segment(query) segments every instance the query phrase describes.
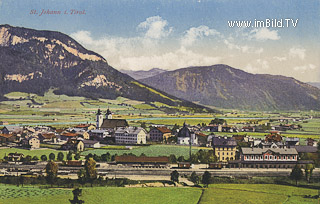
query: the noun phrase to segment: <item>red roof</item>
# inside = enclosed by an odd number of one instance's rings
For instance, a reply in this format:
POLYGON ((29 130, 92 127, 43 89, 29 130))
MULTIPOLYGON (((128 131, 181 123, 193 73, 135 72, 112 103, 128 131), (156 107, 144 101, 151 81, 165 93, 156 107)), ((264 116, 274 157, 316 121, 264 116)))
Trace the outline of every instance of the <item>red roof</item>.
POLYGON ((80 124, 76 126, 74 127, 76 128, 87 128, 93 124, 80 124))
POLYGON ((11 134, 0 134, 0 138, 1 137, 9 138, 15 135, 11 134))
POLYGON ((75 133, 71 133, 67 132, 65 133, 63 133, 62 136, 69 137, 75 137, 79 135, 75 133))
POLYGON ((44 133, 42 134, 41 134, 43 138, 47 139, 51 139, 56 137, 54 133, 44 133))
POLYGON ((166 127, 158 127, 155 129, 157 129, 164 134, 167 133, 171 133, 171 130, 166 127))
POLYGON ((206 134, 199 132, 201 133, 196 133, 196 135, 204 137, 207 137, 207 135, 204 135, 206 134))
POLYGON ((115 159, 116 162, 119 163, 169 163, 169 158, 167 157, 153 157, 139 156, 141 157, 133 156, 116 156, 115 159))

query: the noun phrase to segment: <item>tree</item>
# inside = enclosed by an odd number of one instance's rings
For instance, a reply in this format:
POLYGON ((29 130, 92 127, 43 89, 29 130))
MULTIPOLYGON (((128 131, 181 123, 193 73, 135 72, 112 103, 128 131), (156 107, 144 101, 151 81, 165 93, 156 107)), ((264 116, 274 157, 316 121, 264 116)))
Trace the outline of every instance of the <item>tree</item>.
POLYGON ((302 179, 303 175, 303 173, 301 169, 298 165, 295 165, 290 174, 290 179, 295 180, 296 182, 296 187, 298 184, 298 180, 302 179))
POLYGON ((179 174, 177 170, 173 170, 175 171, 172 171, 170 175, 171 175, 171 181, 175 183, 175 182, 179 182, 179 174))
POLYGON ((310 178, 311 178, 314 167, 313 164, 306 164, 305 169, 305 173, 306 179, 308 183, 310 182, 310 178))
POLYGON ((79 183, 83 186, 86 182, 86 171, 84 169, 80 169, 78 173, 78 179, 79 183))
POLYGON ((57 177, 58 167, 58 166, 54 161, 50 160, 47 164, 45 169, 46 171, 46 178, 47 182, 51 184, 51 187, 55 182, 57 177))
POLYGON ((205 171, 202 177, 202 183, 206 185, 207 188, 209 184, 210 184, 211 174, 211 173, 207 171, 205 171))
POLYGON ((177 161, 177 159, 175 155, 173 154, 172 153, 169 157, 169 162, 172 163, 176 163, 177 161))
POLYGON ((184 162, 185 161, 184 156, 179 156, 177 160, 179 161, 177 162, 184 162))
POLYGON ((54 153, 50 153, 49 155, 49 159, 53 161, 54 159, 55 161, 55 154, 54 153))
POLYGON ((67 155, 67 160, 72 160, 72 152, 69 151, 67 155))
POLYGON ((146 129, 146 127, 147 127, 145 122, 142 122, 141 124, 141 128, 146 129))
POLYGON ((107 162, 109 162, 111 159, 110 153, 108 151, 106 154, 102 154, 101 156, 101 160, 107 162))
POLYGON ((91 157, 87 159, 85 163, 85 168, 86 176, 87 180, 91 183, 91 188, 93 183, 93 182, 97 177, 96 165, 96 161, 91 157))
POLYGON ((80 153, 76 153, 74 157, 75 160, 79 160, 80 158, 80 153))
POLYGON ((46 155, 42 155, 41 158, 42 161, 47 161, 47 156, 46 155))
POLYGON ((40 159, 36 156, 35 155, 32 159, 32 160, 37 161, 40 159))
POLYGON ((192 172, 191 176, 190 177, 191 182, 195 183, 193 184, 195 185, 199 184, 200 179, 199 176, 195 173, 197 172, 192 172))
POLYGON ((61 152, 59 152, 57 158, 59 161, 63 161, 64 157, 64 154, 61 152))
POLYGON ((78 188, 76 190, 75 188, 72 192, 74 197, 73 200, 70 200, 69 198, 70 203, 73 204, 83 204, 84 202, 84 201, 79 199, 80 195, 81 197, 82 190, 78 188))
POLYGON ((24 159, 24 163, 28 164, 29 163, 31 162, 32 158, 30 155, 27 155, 24 159))

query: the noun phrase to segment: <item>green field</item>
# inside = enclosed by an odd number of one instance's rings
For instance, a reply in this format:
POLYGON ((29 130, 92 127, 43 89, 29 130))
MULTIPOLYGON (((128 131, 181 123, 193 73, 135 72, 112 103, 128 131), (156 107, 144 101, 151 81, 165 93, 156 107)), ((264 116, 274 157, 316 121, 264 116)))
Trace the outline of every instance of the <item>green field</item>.
POLYGON ((300 188, 296 187, 271 184, 212 184, 205 191, 201 199, 201 204, 226 203, 230 203, 259 204, 290 203, 294 204, 305 203, 318 203, 317 199, 303 198, 304 195, 311 195, 313 196, 318 194, 318 191, 313 189, 300 188))
MULTIPOLYGON (((113 204, 121 204, 125 203, 136 204, 144 204, 151 203, 160 204, 164 203, 181 204, 181 203, 188 204, 196 204, 201 194, 201 189, 187 188, 177 188, 173 187, 163 188, 134 188, 112 187, 95 187, 93 188, 83 188, 82 195, 80 198, 89 204, 104 204, 108 203, 113 204)), ((20 188, 12 186, 0 186, 0 203, 13 204, 44 204, 42 203, 50 204, 54 204, 58 203, 63 204, 70 204, 69 199, 73 198, 71 190, 57 189, 50 189, 26 188, 20 188), (6 193, 10 191, 10 195, 6 193)))
POLYGON ((63 152, 65 155, 64 159, 65 158, 66 158, 67 151, 61 151, 50 149, 37 149, 31 150, 15 148, 7 148, 3 149, 0 149, 0 159, 4 158, 4 156, 9 154, 10 153, 15 153, 15 152, 24 154, 24 156, 30 155, 31 157, 36 156, 40 159, 41 155, 46 155, 48 158, 50 153, 54 153, 56 155, 56 159, 59 152, 63 152))
MULTIPOLYGON (((188 146, 168 145, 151 145, 149 146, 134 147, 132 150, 118 150, 98 149, 85 151, 80 155, 86 155, 90 153, 99 155, 104 154, 108 152, 112 155, 117 154, 117 155, 121 155, 125 153, 132 153, 138 156, 143 153, 148 156, 168 156, 171 154, 173 154, 177 156, 175 157, 184 156, 184 158, 188 158, 189 156, 189 148, 188 146)), ((191 152, 196 153, 198 150, 203 149, 212 149, 210 148, 193 147, 191 152)))

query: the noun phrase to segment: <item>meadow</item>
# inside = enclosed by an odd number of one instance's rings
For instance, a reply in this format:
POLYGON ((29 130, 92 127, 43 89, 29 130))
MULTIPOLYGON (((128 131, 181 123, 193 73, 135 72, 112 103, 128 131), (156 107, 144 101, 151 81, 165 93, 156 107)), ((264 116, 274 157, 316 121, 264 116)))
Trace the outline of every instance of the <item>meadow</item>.
POLYGON ((273 184, 211 184, 208 189, 205 190, 200 202, 201 204, 228 203, 232 203, 261 204, 290 203, 294 204, 307 203, 318 203, 318 199, 304 198, 305 195, 309 195, 313 196, 318 194, 318 190, 298 187, 277 185, 273 184))
MULTIPOLYGON (((170 156, 168 155, 173 154, 178 158, 179 156, 183 156, 186 158, 190 157, 189 156, 189 146, 168 145, 152 145, 148 146, 135 146, 130 150, 126 150, 106 149, 94 149, 85 151, 80 154, 82 155, 86 155, 90 153, 100 155, 104 154, 108 152, 112 155, 117 154, 117 155, 121 155, 125 153, 132 153, 138 156, 142 154, 142 153, 146 155, 147 156, 170 156)), ((192 149, 192 153, 195 153, 201 149, 210 149, 212 148, 200 147, 193 147, 192 149)))
MULTIPOLYGON (((189 204, 195 204, 199 200, 201 193, 201 189, 189 188, 177 188, 173 187, 163 188, 135 188, 113 187, 96 187, 92 188, 83 188, 81 197, 79 198, 90 204, 109 204, 126 203, 139 204, 143 203, 146 204, 150 203, 158 204, 167 203, 178 204, 182 203, 189 204)), ((27 203, 34 204, 53 204, 57 203, 66 204, 70 204, 69 199, 74 199, 71 190, 59 189, 42 189, 27 187, 20 188, 12 186, 0 186, 0 203, 13 204, 23 204, 27 203), (9 194, 2 196, 5 192, 12 192, 9 194)))

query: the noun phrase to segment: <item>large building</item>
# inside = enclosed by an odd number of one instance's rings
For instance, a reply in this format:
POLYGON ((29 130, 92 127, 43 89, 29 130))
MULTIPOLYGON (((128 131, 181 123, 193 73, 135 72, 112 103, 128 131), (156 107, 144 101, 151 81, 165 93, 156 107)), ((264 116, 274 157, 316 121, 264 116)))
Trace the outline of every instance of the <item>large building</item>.
POLYGON ((147 133, 143 128, 139 127, 119 127, 115 132, 115 142, 118 144, 146 144, 146 141, 147 133))
POLYGON ((126 120, 124 119, 112 119, 112 112, 108 109, 106 114, 105 119, 104 119, 100 109, 99 108, 96 117, 96 125, 97 129, 101 130, 101 129, 105 130, 110 129, 114 129, 114 130, 120 127, 128 127, 128 124, 126 120))
POLYGON ((178 134, 177 135, 177 143, 180 144, 189 145, 190 143, 190 138, 191 140, 191 144, 193 145, 197 145, 198 143, 198 139, 196 135, 193 131, 190 131, 186 124, 187 123, 184 123, 183 128, 179 130, 178 134))
POLYGON ((150 138, 150 141, 157 142, 164 142, 168 140, 168 138, 172 136, 171 131, 171 130, 166 127, 154 127, 154 128, 150 130, 149 134, 150 138))
POLYGON ((218 158, 218 161, 225 162, 232 160, 235 160, 236 148, 237 144, 235 139, 231 137, 225 137, 216 136, 212 137, 212 145, 215 156, 218 158))

